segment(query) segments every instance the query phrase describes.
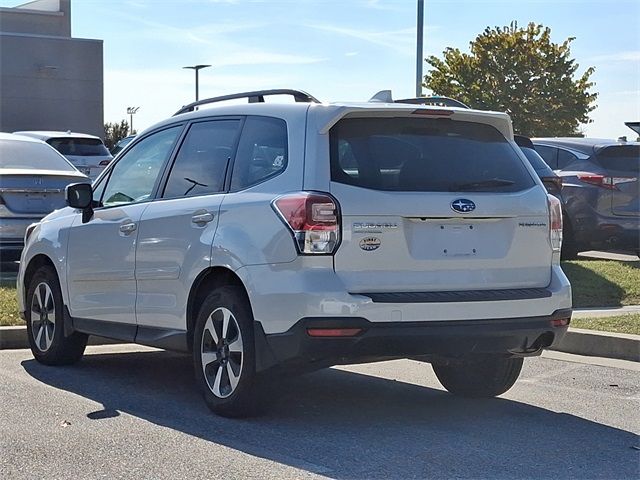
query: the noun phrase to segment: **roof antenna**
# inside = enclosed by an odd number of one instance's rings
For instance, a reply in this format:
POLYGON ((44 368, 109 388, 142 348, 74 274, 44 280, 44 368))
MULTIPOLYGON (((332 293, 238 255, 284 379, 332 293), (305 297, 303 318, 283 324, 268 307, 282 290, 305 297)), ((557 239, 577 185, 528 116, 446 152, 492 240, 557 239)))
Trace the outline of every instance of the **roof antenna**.
POLYGON ((392 91, 390 90, 382 90, 378 92, 368 101, 370 102, 391 103, 393 103, 392 95, 392 91))

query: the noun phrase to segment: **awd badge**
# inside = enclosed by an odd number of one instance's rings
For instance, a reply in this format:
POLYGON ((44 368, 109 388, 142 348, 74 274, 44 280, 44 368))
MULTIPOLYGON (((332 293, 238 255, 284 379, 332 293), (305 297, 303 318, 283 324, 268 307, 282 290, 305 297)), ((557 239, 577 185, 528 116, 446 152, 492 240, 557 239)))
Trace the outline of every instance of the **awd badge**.
POLYGON ((367 251, 373 251, 379 248, 381 244, 381 242, 379 238, 375 237, 367 237, 360 240, 359 245, 362 250, 367 251))

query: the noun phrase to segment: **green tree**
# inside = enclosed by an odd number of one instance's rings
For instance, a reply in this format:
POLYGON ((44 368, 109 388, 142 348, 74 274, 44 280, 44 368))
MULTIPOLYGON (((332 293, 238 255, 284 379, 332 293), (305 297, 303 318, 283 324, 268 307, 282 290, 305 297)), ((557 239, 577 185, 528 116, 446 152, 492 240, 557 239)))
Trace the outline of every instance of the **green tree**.
POLYGON ((531 136, 568 136, 580 134, 579 125, 592 122, 587 115, 597 107, 593 105, 598 95, 589 91, 595 84, 590 79, 595 67, 589 67, 580 77, 574 78, 579 65, 570 56, 570 44, 575 38, 569 38, 560 44, 552 43, 550 28, 531 23, 525 28, 519 28, 515 21, 510 26, 504 27, 487 28, 470 43, 471 54, 463 53, 457 48, 446 48, 442 60, 432 55, 425 60, 432 68, 425 76, 424 85, 436 94, 455 98, 474 108, 507 112, 511 116, 515 132, 531 136))
MULTIPOLYGON (((112 149, 115 144, 120 140, 125 137, 129 135, 129 123, 125 120, 123 120, 119 123, 116 122, 112 123, 104 123, 104 142, 108 149, 112 149)), ((134 131, 132 134, 136 132, 134 131)))

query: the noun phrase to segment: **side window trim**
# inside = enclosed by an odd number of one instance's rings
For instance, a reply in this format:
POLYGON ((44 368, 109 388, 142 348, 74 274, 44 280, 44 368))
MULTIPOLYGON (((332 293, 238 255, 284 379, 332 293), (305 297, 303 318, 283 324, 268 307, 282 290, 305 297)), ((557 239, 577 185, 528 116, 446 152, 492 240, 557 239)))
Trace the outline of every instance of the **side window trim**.
MULTIPOLYGON (((183 145, 190 129, 194 124, 203 123, 214 121, 235 120, 239 121, 238 129, 234 141, 230 159, 227 163, 222 191, 215 193, 220 194, 227 193, 232 169, 231 167, 234 162, 242 130, 244 126, 245 116, 231 115, 225 115, 223 116, 215 116, 195 119, 187 123, 177 141, 169 161, 166 164, 162 174, 159 178, 159 184, 154 199, 159 200, 170 200, 163 197, 165 191, 168 183, 169 177, 174 166, 179 152, 183 145)), ((194 195, 194 197, 199 196, 203 195, 194 195)))
POLYGON ((108 167, 109 170, 104 177, 104 184, 102 188, 101 198, 99 200, 99 205, 93 209, 98 210, 113 208, 117 205, 106 207, 102 205, 104 193, 109 182, 110 182, 112 173, 116 165, 131 151, 132 143, 136 145, 154 134, 176 127, 183 127, 177 138, 168 157, 161 168, 162 174, 157 177, 151 193, 148 199, 137 203, 145 203, 150 202, 156 199, 158 194, 160 183, 167 165, 176 154, 178 144, 185 135, 185 124, 181 122, 176 124, 165 125, 160 128, 156 129, 147 133, 143 136, 136 138, 127 146, 128 150, 117 156, 117 161, 112 161, 108 167))

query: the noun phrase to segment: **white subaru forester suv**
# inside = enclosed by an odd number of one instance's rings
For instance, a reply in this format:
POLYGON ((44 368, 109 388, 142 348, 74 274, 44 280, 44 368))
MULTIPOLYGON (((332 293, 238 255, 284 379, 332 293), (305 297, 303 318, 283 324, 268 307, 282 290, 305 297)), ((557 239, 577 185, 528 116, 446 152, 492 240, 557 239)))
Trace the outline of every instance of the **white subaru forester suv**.
POLYGON ((510 119, 506 114, 448 107, 387 102, 325 104, 298 90, 273 90, 231 95, 196 102, 137 136, 93 184, 75 184, 67 188, 67 206, 28 228, 18 279, 18 297, 35 359, 47 365, 69 364, 81 359, 89 334, 192 353, 198 383, 211 410, 226 417, 251 414, 264 399, 259 390, 278 372, 307 371, 333 365, 414 357, 430 362, 443 386, 454 394, 475 397, 500 396, 516 382, 525 356, 537 355, 563 338, 571 317, 571 287, 560 267, 562 221, 559 200, 549 195, 514 141, 510 119), (263 102, 268 94, 293 94, 296 103, 263 102), (248 104, 224 104, 219 101, 246 97, 248 104))

